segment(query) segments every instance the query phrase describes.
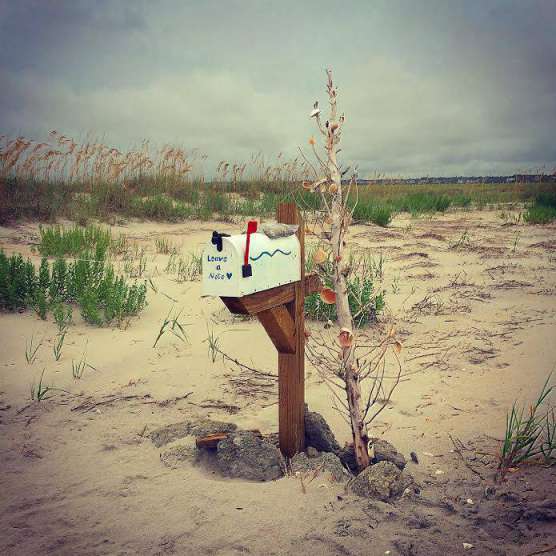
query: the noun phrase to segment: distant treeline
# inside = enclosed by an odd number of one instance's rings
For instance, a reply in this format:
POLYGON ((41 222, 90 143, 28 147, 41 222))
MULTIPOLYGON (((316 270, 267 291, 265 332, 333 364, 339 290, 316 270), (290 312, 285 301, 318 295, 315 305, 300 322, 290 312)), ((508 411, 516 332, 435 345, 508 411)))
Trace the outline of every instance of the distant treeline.
POLYGON ((407 178, 387 178, 365 179, 357 179, 358 185, 366 185, 370 184, 375 185, 390 185, 395 183, 410 184, 480 184, 521 183, 556 183, 556 173, 552 174, 517 174, 506 176, 471 176, 431 177, 407 178))

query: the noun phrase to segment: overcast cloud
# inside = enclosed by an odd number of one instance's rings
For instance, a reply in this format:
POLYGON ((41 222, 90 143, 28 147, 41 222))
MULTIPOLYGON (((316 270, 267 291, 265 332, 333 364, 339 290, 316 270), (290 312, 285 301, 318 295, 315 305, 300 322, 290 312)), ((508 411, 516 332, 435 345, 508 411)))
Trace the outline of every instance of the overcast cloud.
POLYGON ((556 164, 556 0, 366 1, 351 2, 324 1, 209 0, 111 1, 0 0, 0 133, 42 139, 51 128, 78 139, 90 131, 115 147, 128 147, 145 138, 157 143, 175 143, 207 152, 206 172, 212 173, 219 159, 243 161, 258 150, 271 157, 283 152, 290 157, 315 131, 307 115, 317 97, 325 105, 324 67, 332 66, 339 89, 339 102, 346 115, 343 150, 345 163, 359 163, 361 177, 377 172, 392 175, 479 175, 508 173, 545 166, 550 171, 556 164))

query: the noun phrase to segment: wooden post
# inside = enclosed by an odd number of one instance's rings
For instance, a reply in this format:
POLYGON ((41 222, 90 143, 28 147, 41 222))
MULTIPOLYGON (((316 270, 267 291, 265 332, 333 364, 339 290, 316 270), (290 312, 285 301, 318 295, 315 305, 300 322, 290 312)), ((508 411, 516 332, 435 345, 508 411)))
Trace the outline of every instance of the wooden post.
MULTIPOLYGON (((277 222, 299 225, 297 234, 300 245, 300 280, 240 297, 220 297, 231 313, 257 316, 278 351, 279 431, 280 449, 285 456, 291 457, 304 449, 305 434, 304 427, 304 357, 305 349, 304 306, 305 295, 310 295, 321 290, 322 284, 317 274, 305 275, 305 265, 304 224, 294 203, 288 203, 277 206, 277 222)), ((210 444, 215 439, 207 439, 210 444)))
POLYGON ((300 246, 301 281, 295 284, 295 293, 293 301, 287 303, 286 306, 294 322, 294 339, 295 349, 293 353, 278 350, 279 406, 279 435, 280 449, 285 456, 291 457, 304 449, 305 434, 304 427, 304 368, 305 356, 304 314, 305 276, 304 223, 294 202, 278 205, 276 218, 279 223, 300 225, 297 234, 300 246))

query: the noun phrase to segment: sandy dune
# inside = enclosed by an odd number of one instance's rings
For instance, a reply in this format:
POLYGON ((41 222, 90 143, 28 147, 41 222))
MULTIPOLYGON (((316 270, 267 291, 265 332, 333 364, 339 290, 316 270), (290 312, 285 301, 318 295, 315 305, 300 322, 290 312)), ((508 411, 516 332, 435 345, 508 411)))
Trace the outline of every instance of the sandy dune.
MULTIPOLYGON (((397 217, 388 229, 355 225, 350 232, 354 246, 384 257, 384 283, 388 310, 383 319, 396 324, 403 341, 404 380, 371 432, 392 441, 407 457, 414 450, 420 461, 408 467, 422 486, 421 500, 401 500, 392 505, 357 498, 338 485, 317 477, 304 494, 296 476, 264 484, 223 479, 201 467, 184 464, 171 470, 160 462, 160 452, 147 437, 149 430, 192 417, 208 416, 270 433, 277 429, 276 379, 258 376, 218 359, 213 363, 208 354, 207 328, 219 334, 223 351, 257 369, 275 374, 277 357, 273 346, 258 322, 233 318, 218 299, 200 299, 200 282, 176 283, 174 275, 163 272, 169 257, 155 253, 154 239, 164 236, 185 252, 199 249, 214 229, 231 232, 239 228, 231 224, 190 222, 183 224, 133 223, 113 227, 148 248, 147 275, 158 291, 149 290, 147 308, 124 329, 91 327, 83 323, 76 311, 59 363, 51 355, 56 324, 42 321, 32 312, 0 315, 0 493, 0 554, 386 554, 527 554, 556 544, 555 470, 539 467, 521 468, 492 494, 484 494, 493 470, 491 457, 504 430, 505 413, 516 397, 527 401, 537 393, 556 360, 556 226, 505 225, 496 212, 453 212, 428 218, 397 217), (182 311, 189 342, 166 335, 152 348, 161 323, 171 308, 182 311), (42 403, 31 403, 29 389, 44 367, 46 383, 64 390, 42 403), (32 336, 44 342, 33 365, 25 361, 25 342, 32 336), (72 377, 71 362, 84 354, 95 370, 87 369, 80 381, 72 377), (449 434, 475 450, 464 454, 473 472, 453 449, 449 434), (475 545, 468 552, 462 543, 475 545)), ((306 398, 310 408, 326 416, 341 444, 349 440, 349 431, 339 414, 331 409, 330 394, 313 368, 307 366, 306 398)), ((38 234, 35 223, 0 229, 0 245, 7 252, 21 252, 35 258, 30 249, 38 234)))

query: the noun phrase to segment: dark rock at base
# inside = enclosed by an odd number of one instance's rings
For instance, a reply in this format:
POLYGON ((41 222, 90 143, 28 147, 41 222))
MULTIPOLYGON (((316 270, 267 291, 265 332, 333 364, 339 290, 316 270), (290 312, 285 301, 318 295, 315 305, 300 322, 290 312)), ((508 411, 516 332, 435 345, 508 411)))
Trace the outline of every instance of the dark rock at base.
POLYGON ((331 452, 337 454, 342 451, 330 427, 322 415, 316 412, 310 411, 305 404, 305 440, 307 446, 311 446, 322 452, 331 452))
POLYGON ((413 482, 413 478, 409 475, 400 470, 397 466, 390 462, 384 461, 369 466, 360 473, 352 482, 350 486, 351 490, 356 494, 360 496, 386 501, 401 496, 406 488, 410 486, 413 482))
POLYGON ((349 469, 353 473, 358 473, 358 468, 353 447, 353 445, 347 445, 338 452, 337 454, 341 461, 344 466, 349 469))
POLYGON ((295 455, 291 461, 291 468, 294 473, 299 472, 303 473, 313 471, 317 469, 324 473, 328 472, 336 482, 343 482, 349 480, 351 476, 342 464, 339 458, 334 453, 325 452, 315 457, 310 458, 302 452, 295 455))
POLYGON ((374 452, 374 456, 372 460, 373 463, 378 463, 382 461, 387 461, 392 463, 402 471, 406 465, 406 458, 399 452, 398 452, 394 446, 385 440, 371 437, 370 442, 372 445, 372 449, 374 452))
POLYGON ((280 451, 272 444, 247 431, 231 433, 226 439, 219 442, 217 448, 216 459, 219 470, 223 475, 234 478, 239 478, 256 481, 268 481, 278 479, 284 475, 284 463, 280 451))
POLYGON ((224 433, 236 431, 237 427, 235 424, 231 423, 215 421, 208 419, 192 419, 192 420, 171 424, 152 431, 148 436, 156 447, 160 447, 173 441, 179 439, 189 436, 204 436, 221 432, 224 433))
POLYGON ((319 457, 320 453, 317 449, 312 446, 308 446, 306 450, 307 457, 312 458, 319 457))

